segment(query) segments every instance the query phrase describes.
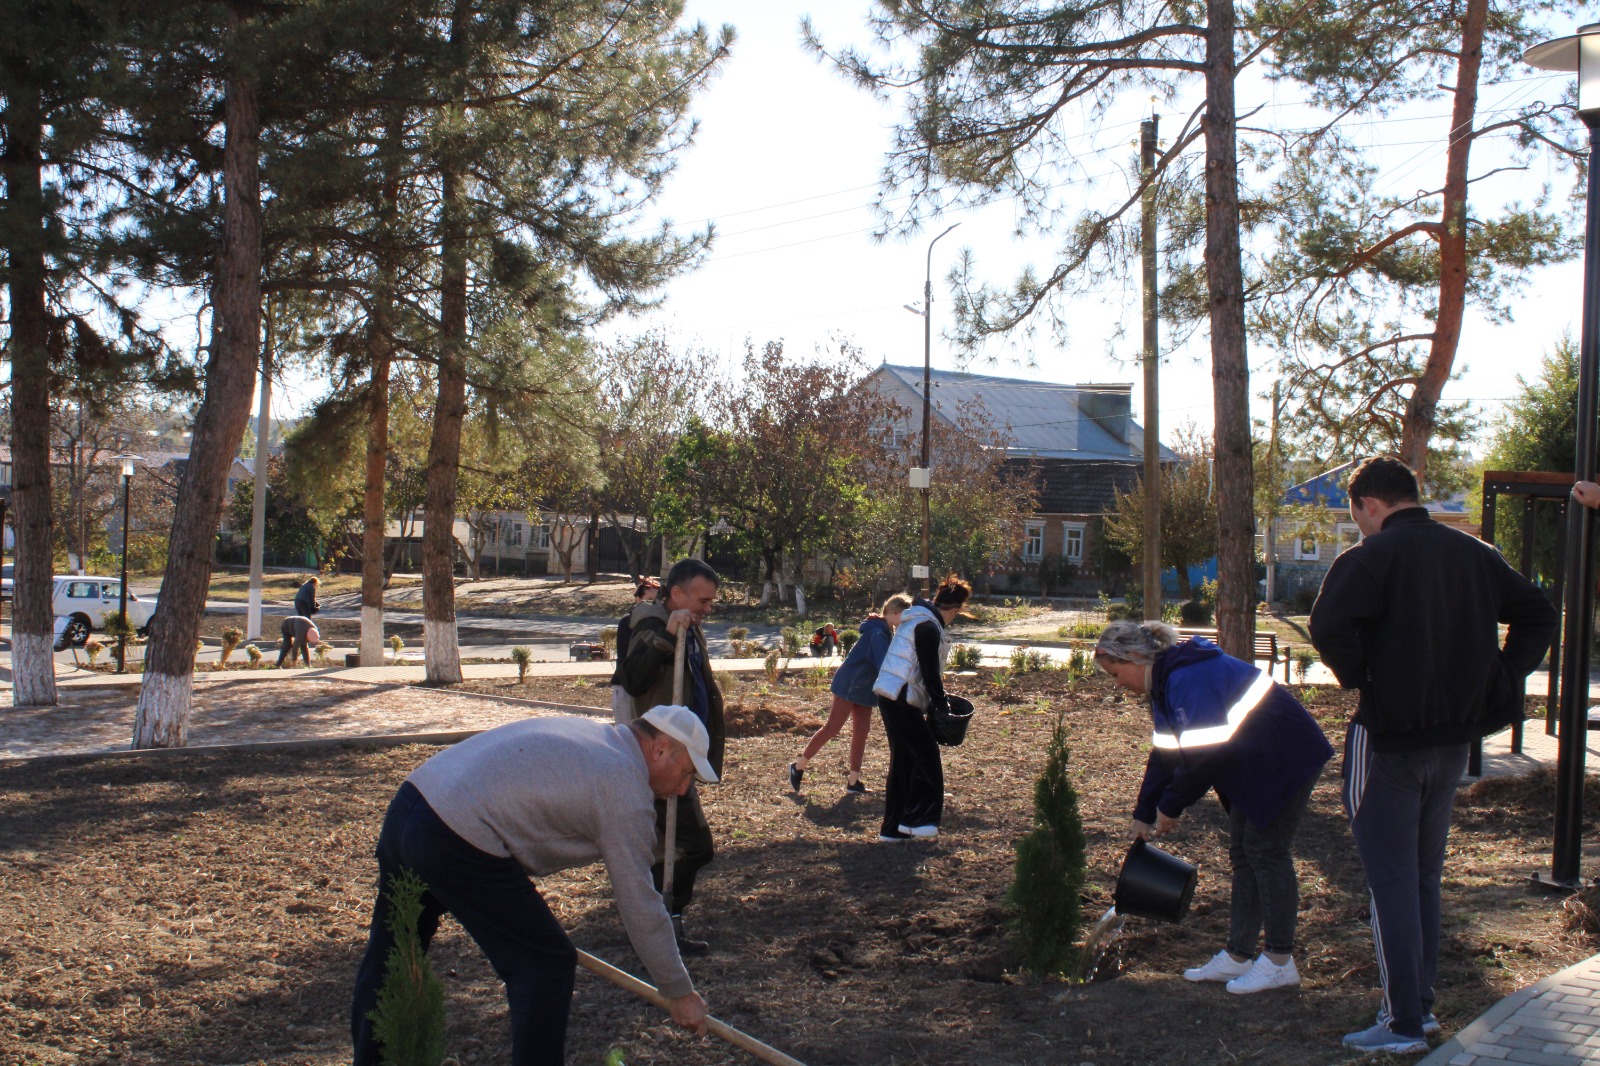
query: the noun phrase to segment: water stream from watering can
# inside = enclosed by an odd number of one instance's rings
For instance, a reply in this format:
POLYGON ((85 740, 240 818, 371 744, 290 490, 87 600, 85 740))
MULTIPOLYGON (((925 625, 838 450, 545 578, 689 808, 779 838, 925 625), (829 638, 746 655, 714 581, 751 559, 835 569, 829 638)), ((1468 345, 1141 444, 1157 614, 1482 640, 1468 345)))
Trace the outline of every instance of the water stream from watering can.
POLYGON ((1107 909, 1090 931, 1086 939, 1075 976, 1076 980, 1086 983, 1094 981, 1109 950, 1123 929, 1127 916, 1118 913, 1114 906, 1107 909))

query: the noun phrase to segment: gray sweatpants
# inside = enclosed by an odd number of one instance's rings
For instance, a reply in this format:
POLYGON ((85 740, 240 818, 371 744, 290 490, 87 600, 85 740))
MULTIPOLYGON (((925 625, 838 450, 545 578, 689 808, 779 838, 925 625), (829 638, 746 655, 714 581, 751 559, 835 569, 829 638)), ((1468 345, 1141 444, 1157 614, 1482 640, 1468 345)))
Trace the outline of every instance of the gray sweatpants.
POLYGON ((1433 1010, 1439 956, 1442 871, 1455 793, 1467 764, 1469 744, 1381 752, 1373 749, 1367 729, 1352 723, 1346 738, 1343 802, 1369 887, 1374 943, 1391 1031, 1421 1037, 1422 1017, 1433 1010))

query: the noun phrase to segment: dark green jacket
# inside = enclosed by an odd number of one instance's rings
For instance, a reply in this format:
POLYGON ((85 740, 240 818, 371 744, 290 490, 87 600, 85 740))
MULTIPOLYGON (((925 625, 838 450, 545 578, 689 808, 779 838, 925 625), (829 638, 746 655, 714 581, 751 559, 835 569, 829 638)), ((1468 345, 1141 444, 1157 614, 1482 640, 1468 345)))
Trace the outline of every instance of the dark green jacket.
MULTIPOLYGON (((673 703, 673 680, 676 639, 665 630, 669 613, 661 603, 640 603, 630 613, 631 635, 628 647, 619 664, 617 674, 624 689, 635 698, 637 711, 641 716, 653 707, 673 703)), ((702 660, 706 663, 708 708, 706 724, 709 736, 709 760, 719 777, 722 773, 726 734, 723 698, 710 665, 710 657, 703 633, 699 627, 690 627, 687 636, 699 644, 702 660)), ((685 677, 686 690, 692 682, 685 677)))

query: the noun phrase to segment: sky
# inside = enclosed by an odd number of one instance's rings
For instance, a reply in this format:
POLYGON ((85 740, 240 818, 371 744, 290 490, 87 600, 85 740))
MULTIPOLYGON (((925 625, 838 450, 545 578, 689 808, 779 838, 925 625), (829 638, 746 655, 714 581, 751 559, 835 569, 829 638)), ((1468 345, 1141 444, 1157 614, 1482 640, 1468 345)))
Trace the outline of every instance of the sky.
MULTIPOLYGON (((715 221, 717 240, 704 265, 668 285, 662 309, 609 327, 618 336, 662 327, 679 343, 705 349, 731 373, 747 341, 782 340, 788 353, 834 359, 841 338, 858 347, 867 363, 921 364, 924 322, 902 305, 921 302, 930 239, 953 222, 961 225, 932 248, 934 288, 932 365, 961 369, 940 332, 949 327, 950 302, 942 278, 964 248, 971 251, 985 280, 1006 285, 1027 262, 1050 267, 1052 245, 1013 239, 1014 213, 1008 202, 929 219, 916 237, 875 239, 880 220, 870 211, 898 107, 875 100, 801 47, 799 21, 807 13, 827 45, 869 44, 865 0, 688 0, 686 17, 712 27, 731 22, 739 33, 731 57, 694 109, 701 126, 658 206, 662 216, 688 227, 715 221)), ((1582 268, 1575 262, 1540 271, 1508 324, 1469 318, 1456 364, 1463 376, 1446 389, 1445 400, 1471 399, 1489 414, 1516 391, 1516 374, 1536 375, 1539 359, 1567 328, 1577 335, 1582 268)), ((1066 343, 1042 334, 1033 344, 995 345, 966 370, 1068 383, 1139 381, 1137 279, 1072 304, 1066 343)), ((1386 191, 1414 191, 1441 185, 1449 103, 1420 104, 1357 130, 1386 169, 1386 191)), ((1125 196, 1127 183, 1115 164, 1132 157, 1139 119, 1150 112, 1148 100, 1133 100, 1101 126, 1084 123, 1081 169, 1102 180, 1083 189, 1083 203, 1125 196)), ((1168 356, 1161 378, 1163 439, 1181 422, 1211 425, 1211 389, 1203 335, 1168 356)), ((1265 106, 1261 121, 1308 123, 1291 87, 1246 77, 1239 85, 1239 110, 1265 106)), ((1482 112, 1560 94, 1566 76, 1527 73, 1483 90, 1482 112)), ((1474 202, 1529 197, 1547 180, 1564 192, 1572 180, 1555 169, 1500 175, 1473 185, 1474 202)), ((1258 346, 1251 351, 1253 393, 1267 392, 1274 374, 1269 353, 1258 346)), ((1164 115, 1163 133, 1179 127, 1188 105, 1164 115)), ((1492 156, 1475 148, 1474 175, 1493 169, 1492 156)), ((1204 90, 1197 80, 1180 88, 1191 102, 1204 90)), ((1135 416, 1143 419, 1141 390, 1134 388, 1135 416)))

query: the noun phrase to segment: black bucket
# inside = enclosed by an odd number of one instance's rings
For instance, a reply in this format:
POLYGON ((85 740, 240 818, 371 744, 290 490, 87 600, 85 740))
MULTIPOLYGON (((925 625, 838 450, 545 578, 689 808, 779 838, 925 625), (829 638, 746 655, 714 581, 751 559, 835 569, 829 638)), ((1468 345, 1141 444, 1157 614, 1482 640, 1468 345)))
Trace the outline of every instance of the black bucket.
POLYGON ((943 746, 959 746, 963 741, 970 723, 974 709, 973 703, 963 697, 948 695, 946 699, 948 711, 936 706, 931 715, 932 728, 936 741, 943 746))
POLYGON ((1176 923, 1182 920, 1187 911, 1197 884, 1198 874, 1197 867, 1141 839, 1134 842, 1128 852, 1119 875, 1114 894, 1115 909, 1118 913, 1176 923))

